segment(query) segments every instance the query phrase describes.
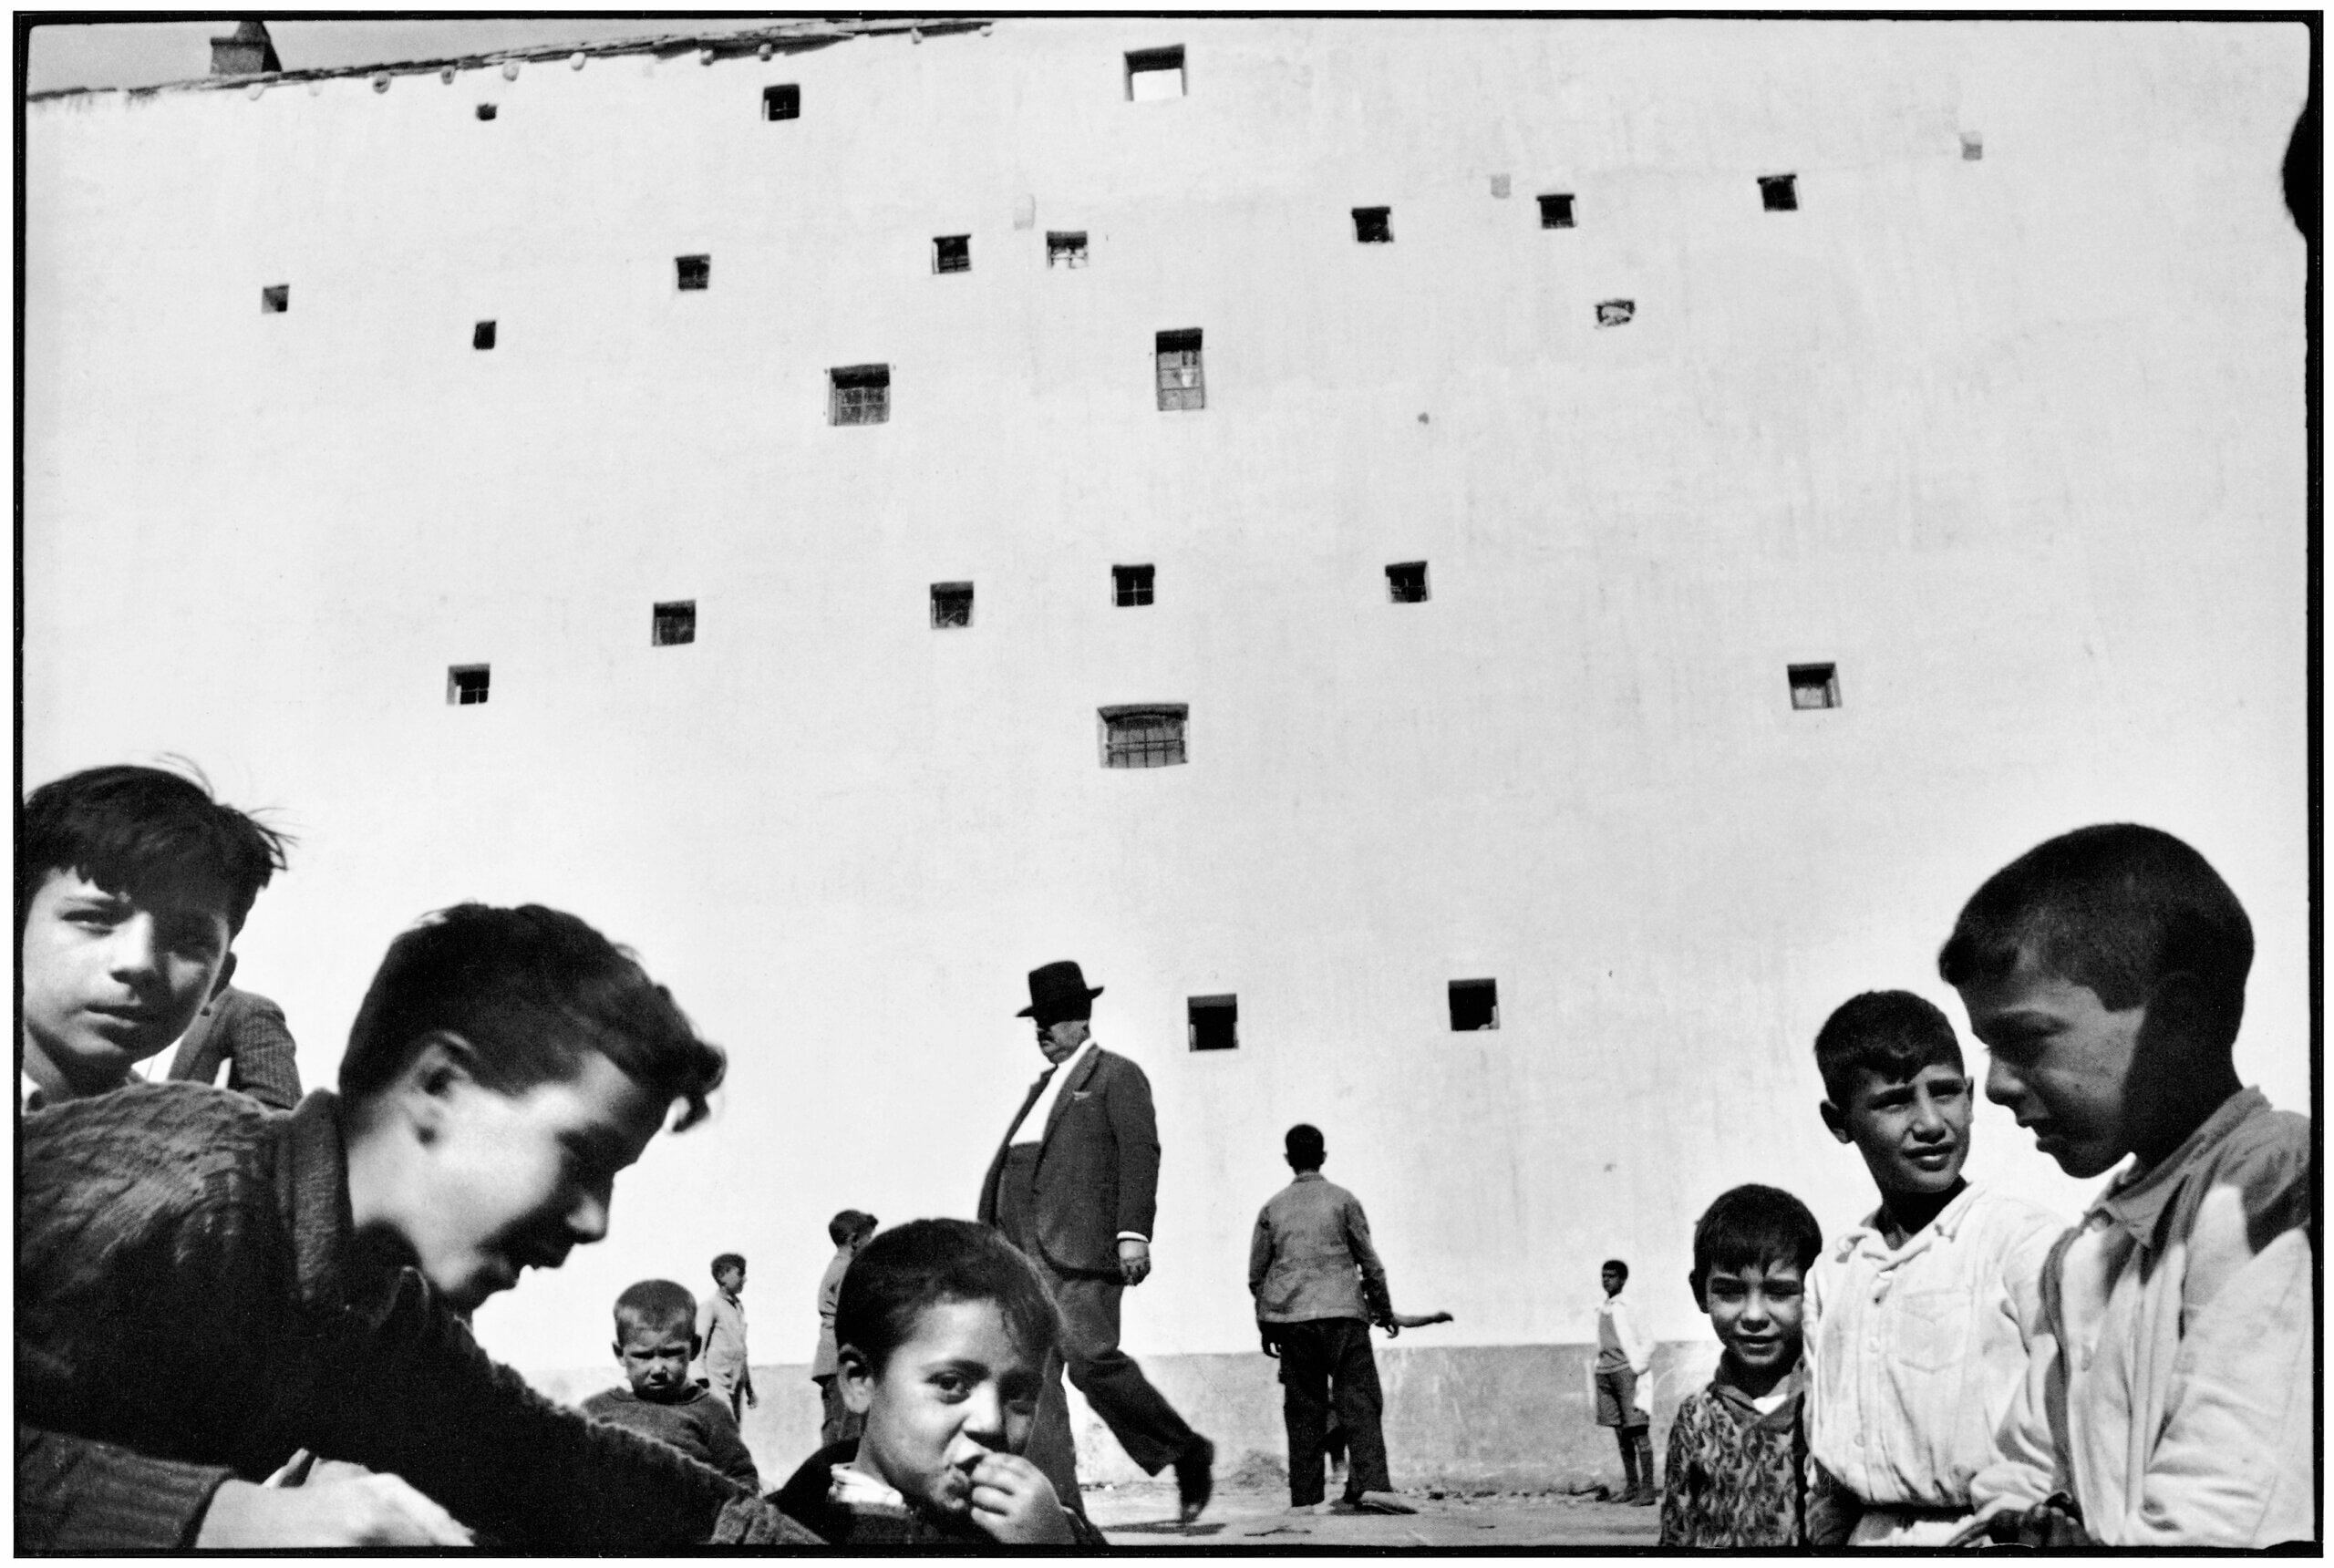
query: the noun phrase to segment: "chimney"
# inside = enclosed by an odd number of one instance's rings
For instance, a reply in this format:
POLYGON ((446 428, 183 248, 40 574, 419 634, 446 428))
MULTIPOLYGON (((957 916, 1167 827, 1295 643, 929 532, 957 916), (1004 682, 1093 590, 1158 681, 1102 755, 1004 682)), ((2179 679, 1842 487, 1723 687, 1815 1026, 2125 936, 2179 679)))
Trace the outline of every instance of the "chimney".
POLYGON ((239 76, 279 71, 283 68, 264 24, 254 19, 242 22, 232 36, 211 38, 212 55, 211 76, 239 76))

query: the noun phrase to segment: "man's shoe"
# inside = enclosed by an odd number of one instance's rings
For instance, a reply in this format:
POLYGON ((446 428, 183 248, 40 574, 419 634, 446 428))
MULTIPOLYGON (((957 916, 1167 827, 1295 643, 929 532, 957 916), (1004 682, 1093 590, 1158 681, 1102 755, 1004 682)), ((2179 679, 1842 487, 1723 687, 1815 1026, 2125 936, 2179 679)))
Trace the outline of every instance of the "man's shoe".
POLYGON ((1392 1492, 1373 1491, 1361 1493, 1350 1500, 1355 1511, 1385 1514, 1415 1514, 1418 1511, 1414 1505, 1392 1492))
POLYGON ((1212 1497, 1213 1446, 1210 1440, 1201 1437, 1191 1449, 1173 1462, 1181 1506, 1180 1517, 1182 1523, 1189 1524, 1197 1521, 1212 1497))

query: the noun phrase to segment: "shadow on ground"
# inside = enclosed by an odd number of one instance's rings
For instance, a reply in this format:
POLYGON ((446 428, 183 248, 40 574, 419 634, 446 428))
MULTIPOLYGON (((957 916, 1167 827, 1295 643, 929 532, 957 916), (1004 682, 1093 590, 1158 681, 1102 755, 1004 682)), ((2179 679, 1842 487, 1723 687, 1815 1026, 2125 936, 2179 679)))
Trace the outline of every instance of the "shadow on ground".
POLYGON ((1214 1546, 1298 1546, 1358 1550, 1417 1547, 1474 1549, 1528 1546, 1651 1546, 1658 1540, 1658 1510, 1560 1493, 1460 1495, 1407 1491, 1400 1494, 1420 1510, 1415 1515, 1329 1514, 1291 1511, 1283 1488, 1220 1487, 1203 1519, 1189 1528, 1177 1523, 1177 1498, 1172 1483, 1090 1487, 1083 1495, 1090 1518, 1110 1541, 1155 1548, 1184 1544, 1214 1546))

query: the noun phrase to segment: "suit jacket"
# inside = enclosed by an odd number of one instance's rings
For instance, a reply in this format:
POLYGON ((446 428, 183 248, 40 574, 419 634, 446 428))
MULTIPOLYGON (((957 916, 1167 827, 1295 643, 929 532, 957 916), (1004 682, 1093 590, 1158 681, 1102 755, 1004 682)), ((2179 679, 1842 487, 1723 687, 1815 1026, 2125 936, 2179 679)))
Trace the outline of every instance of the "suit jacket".
POLYGON ((300 1101, 301 1094, 294 1044, 280 1007, 272 1000, 232 986, 212 1001, 180 1042, 168 1072, 170 1080, 215 1083, 222 1058, 231 1064, 227 1087, 275 1109, 289 1110, 300 1101))
MULTIPOLYGON (((1117 1243, 1121 1231, 1152 1235, 1161 1152, 1148 1078, 1132 1060, 1096 1047, 1085 1063, 1057 1069, 1076 1073, 1055 1099, 1039 1147, 1034 1186, 1037 1240, 1044 1261, 1064 1275, 1119 1279, 1117 1243)), ((984 1180, 977 1215, 984 1223, 997 1223, 997 1191, 1007 1149, 1035 1098, 1034 1088, 1007 1130, 984 1180)))

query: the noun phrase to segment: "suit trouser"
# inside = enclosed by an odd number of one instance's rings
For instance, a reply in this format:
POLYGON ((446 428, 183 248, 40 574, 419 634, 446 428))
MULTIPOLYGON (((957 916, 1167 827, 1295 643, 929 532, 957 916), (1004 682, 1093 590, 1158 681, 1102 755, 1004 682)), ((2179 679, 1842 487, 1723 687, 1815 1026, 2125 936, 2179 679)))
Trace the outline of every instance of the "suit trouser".
POLYGON ((1346 1434, 1350 1456, 1346 1496, 1392 1490, 1381 1423, 1382 1397, 1367 1323, 1353 1319, 1333 1318, 1269 1325, 1279 1346, 1292 1505, 1305 1506, 1321 1502, 1325 1493, 1323 1445, 1332 1404, 1346 1434))
POLYGON ((1047 1367, 1026 1457, 1046 1475, 1064 1504, 1082 1511, 1076 1477, 1075 1449, 1061 1378, 1063 1369, 1135 1463, 1152 1475, 1189 1452, 1201 1439, 1150 1382, 1138 1363, 1118 1347, 1122 1284, 1061 1275, 1039 1258, 1034 1259, 1049 1287, 1063 1323, 1065 1356, 1047 1367))

